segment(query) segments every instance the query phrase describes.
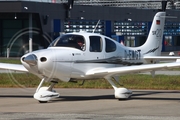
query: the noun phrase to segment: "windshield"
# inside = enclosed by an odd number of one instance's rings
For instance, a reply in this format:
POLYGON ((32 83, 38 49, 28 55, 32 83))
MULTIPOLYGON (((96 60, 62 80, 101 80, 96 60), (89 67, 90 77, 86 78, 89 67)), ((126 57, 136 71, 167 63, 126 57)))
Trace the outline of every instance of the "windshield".
POLYGON ((85 44, 84 37, 80 35, 75 35, 69 34, 67 35, 68 34, 61 36, 55 39, 49 46, 50 47, 71 47, 76 48, 81 50, 85 50, 85 44))

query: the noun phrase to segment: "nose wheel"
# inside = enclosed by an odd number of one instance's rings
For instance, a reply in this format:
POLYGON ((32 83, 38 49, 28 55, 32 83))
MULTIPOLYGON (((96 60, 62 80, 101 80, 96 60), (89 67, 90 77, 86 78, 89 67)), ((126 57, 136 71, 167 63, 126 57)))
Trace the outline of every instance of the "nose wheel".
POLYGON ((45 80, 46 82, 47 78, 43 78, 40 83, 37 89, 36 88, 36 93, 34 94, 34 98, 40 102, 38 103, 46 103, 51 100, 55 98, 57 98, 61 95, 59 93, 55 93, 57 92, 53 90, 54 85, 58 83, 57 81, 50 81, 52 82, 50 86, 48 87, 41 87, 43 84, 45 80))

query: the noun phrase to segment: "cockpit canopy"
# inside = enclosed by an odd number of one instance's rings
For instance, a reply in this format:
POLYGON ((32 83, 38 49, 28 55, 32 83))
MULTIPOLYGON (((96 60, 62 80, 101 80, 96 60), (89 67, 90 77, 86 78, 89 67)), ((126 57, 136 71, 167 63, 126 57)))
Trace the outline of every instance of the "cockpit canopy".
POLYGON ((50 47, 69 47, 78 49, 83 51, 96 52, 102 52, 103 50, 103 46, 105 51, 106 53, 107 51, 107 53, 116 51, 116 45, 115 41, 107 37, 103 37, 99 35, 91 34, 89 35, 87 39, 88 41, 86 42, 84 37, 83 35, 73 34, 67 34, 60 36, 55 39, 49 46, 50 47), (104 43, 103 41, 104 39, 104 43))
POLYGON ((76 48, 81 50, 85 50, 84 46, 85 48, 85 41, 83 36, 79 35, 69 34, 65 34, 67 35, 63 35, 56 38, 49 46, 50 47, 71 47, 76 48))

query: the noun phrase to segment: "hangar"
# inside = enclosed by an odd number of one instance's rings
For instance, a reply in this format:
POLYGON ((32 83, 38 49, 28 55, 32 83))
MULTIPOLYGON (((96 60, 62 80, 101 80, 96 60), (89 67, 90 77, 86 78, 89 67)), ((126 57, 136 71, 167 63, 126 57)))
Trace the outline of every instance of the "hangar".
MULTIPOLYGON (((48 47, 49 43, 55 38, 63 33, 72 32, 84 31, 91 32, 95 31, 96 32, 113 38, 119 42, 123 42, 127 46, 137 46, 142 45, 145 41, 147 37, 151 24, 153 17, 158 10, 161 9, 161 1, 156 0, 156 1, 149 0, 148 2, 144 0, 127 0, 125 3, 124 0, 110 0, 112 1, 104 0, 7 0, 1 0, 0 9, 0 56, 6 56, 9 51, 11 56, 18 57, 29 51, 34 50, 40 49, 48 47), (29 49, 30 39, 32 42, 33 47, 29 49)), ((167 16, 174 16, 173 19, 166 19, 166 23, 164 32, 163 43, 163 47, 162 51, 176 51, 180 50, 180 27, 179 2, 170 0, 167 6, 167 16)))

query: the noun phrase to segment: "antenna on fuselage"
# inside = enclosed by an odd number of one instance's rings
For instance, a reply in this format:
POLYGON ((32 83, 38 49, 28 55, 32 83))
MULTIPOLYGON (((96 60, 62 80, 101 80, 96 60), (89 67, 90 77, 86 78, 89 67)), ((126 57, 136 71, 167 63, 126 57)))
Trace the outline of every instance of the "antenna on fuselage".
POLYGON ((100 21, 99 19, 93 31, 93 33, 94 33, 100 21))

